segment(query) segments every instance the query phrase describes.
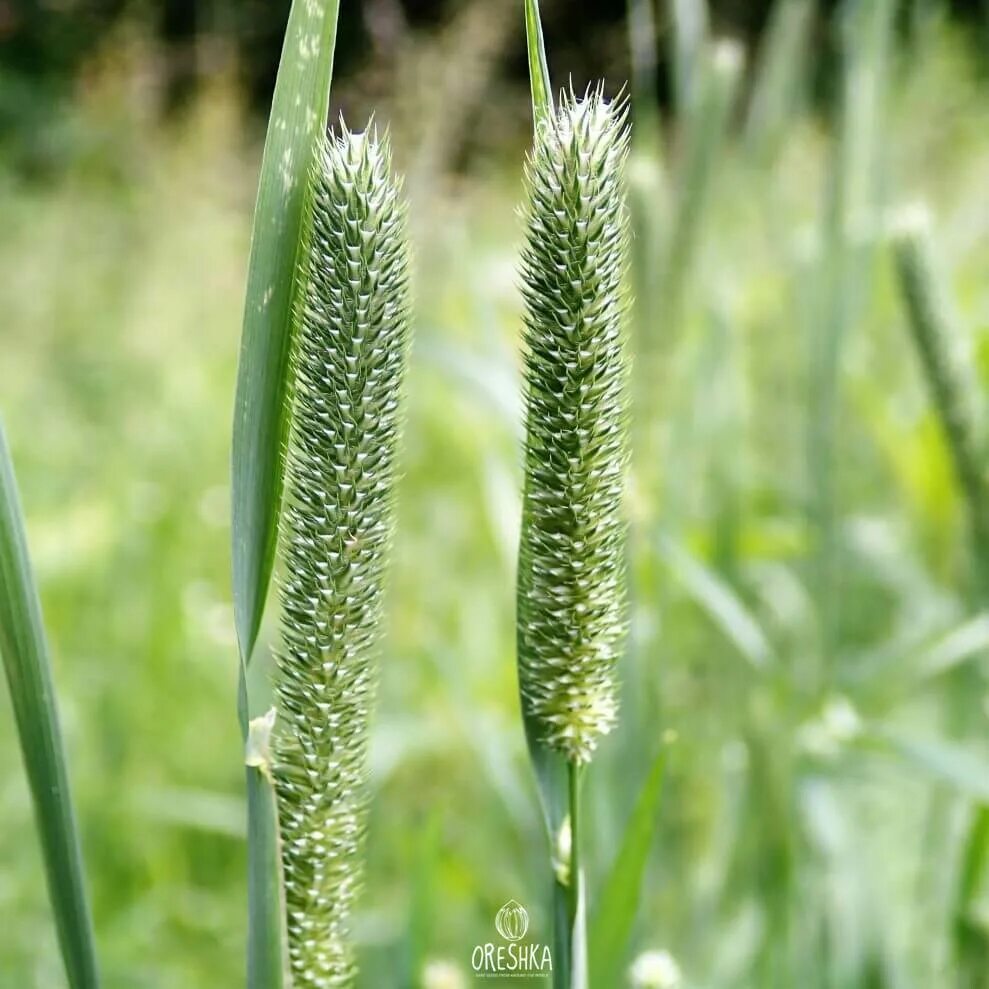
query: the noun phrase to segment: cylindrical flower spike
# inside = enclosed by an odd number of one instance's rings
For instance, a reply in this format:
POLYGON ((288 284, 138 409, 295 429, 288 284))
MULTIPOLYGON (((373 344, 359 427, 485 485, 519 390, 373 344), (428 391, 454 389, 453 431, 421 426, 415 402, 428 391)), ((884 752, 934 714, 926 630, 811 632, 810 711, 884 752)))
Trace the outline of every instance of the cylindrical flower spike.
POLYGON ((959 330, 946 288, 941 279, 931 242, 930 217, 921 205, 906 209, 898 218, 893 233, 894 256, 909 324, 935 406, 942 423, 959 482, 968 502, 974 544, 976 573, 982 588, 989 592, 989 484, 986 469, 987 441, 984 410, 970 360, 963 350, 965 335, 959 330))
POLYGON ((281 646, 278 653, 275 779, 279 806, 290 962, 295 989, 322 989, 352 985, 356 967, 347 925, 362 878, 369 712, 375 681, 373 651, 378 637, 385 561, 390 539, 396 451, 400 426, 400 396, 409 340, 408 256, 402 191, 391 173, 389 145, 371 131, 356 135, 343 127, 316 150, 309 197, 312 223, 305 294, 300 306, 294 358, 295 409, 288 453, 288 489, 283 524, 281 603, 281 646))
POLYGON ((521 697, 528 720, 537 726, 542 742, 576 765, 589 761, 600 736, 610 730, 617 716, 615 664, 626 631, 623 496, 627 458, 628 374, 624 326, 628 235, 624 177, 628 148, 625 104, 607 103, 599 89, 581 98, 564 94, 557 108, 537 128, 534 150, 527 164, 526 241, 522 259, 525 371, 525 485, 518 582, 518 650, 521 697))

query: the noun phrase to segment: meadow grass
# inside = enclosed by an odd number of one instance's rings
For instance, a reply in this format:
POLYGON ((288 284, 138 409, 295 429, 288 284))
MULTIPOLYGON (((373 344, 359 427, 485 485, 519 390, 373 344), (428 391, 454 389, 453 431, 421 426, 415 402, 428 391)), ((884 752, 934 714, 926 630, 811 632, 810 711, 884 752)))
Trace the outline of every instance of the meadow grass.
MULTIPOLYGON (((622 726, 603 743, 586 791, 589 887, 597 889, 613 858, 658 732, 670 732, 664 807, 631 950, 668 949, 690 986, 812 985, 823 970, 841 987, 950 985, 955 866, 986 756, 983 713, 963 738, 947 738, 945 712, 967 695, 989 639, 969 592, 969 522, 944 435, 912 346, 888 250, 880 238, 872 278, 844 343, 836 410, 835 538, 843 548, 831 675, 822 687, 813 658, 819 644, 806 478, 808 288, 819 261, 830 128, 798 99, 769 164, 730 136, 711 179, 668 390, 663 390, 655 484, 632 487, 634 518, 665 517, 664 550, 635 561, 622 726)), ((229 418, 258 144, 227 92, 213 92, 171 129, 139 128, 119 75, 94 86, 77 112, 81 129, 104 137, 51 185, 36 185, 0 168, 0 303, 5 311, 3 404, 44 605, 92 888, 95 923, 107 985, 162 989, 237 984, 242 976, 244 877, 242 747, 230 705, 236 665, 227 565, 229 418)), ((366 899, 353 920, 365 986, 412 982, 428 961, 467 967, 466 946, 491 937, 494 913, 511 897, 530 908, 532 929, 547 938, 551 919, 541 907, 545 864, 515 692, 512 584, 519 506, 517 339, 522 307, 516 288, 518 168, 474 174, 454 197, 438 186, 428 221, 418 218, 417 349, 410 368, 407 443, 377 723, 371 740, 372 798, 366 899)), ((986 382, 989 145, 983 86, 958 38, 934 24, 906 57, 893 49, 882 129, 884 187, 892 203, 924 196, 979 388, 986 382)), ((0 854, 5 917, 0 970, 17 985, 59 986, 61 974, 10 716, 0 719, 0 854)), ((676 196, 678 131, 664 134, 666 194, 676 196)), ((275 633, 262 629, 261 671, 275 633)))

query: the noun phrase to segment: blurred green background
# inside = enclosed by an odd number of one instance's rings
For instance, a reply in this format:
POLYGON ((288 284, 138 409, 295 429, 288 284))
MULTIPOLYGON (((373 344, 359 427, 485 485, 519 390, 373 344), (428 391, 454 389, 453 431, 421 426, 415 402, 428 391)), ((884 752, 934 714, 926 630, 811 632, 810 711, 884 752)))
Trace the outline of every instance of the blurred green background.
MULTIPOLYGON (((989 829, 977 808, 989 802, 989 620, 965 503, 908 326, 891 259, 890 235, 907 204, 927 203, 934 254, 953 316, 950 346, 971 392, 973 429, 981 434, 989 375, 989 18, 984 4, 910 0, 722 2, 586 3, 543 0, 553 79, 580 87, 605 72, 611 93, 629 79, 636 136, 630 169, 635 417, 629 566, 632 616, 622 722, 591 773, 591 893, 610 864, 637 791, 661 745, 669 759, 664 798, 629 960, 629 985, 690 989, 921 989, 989 987, 989 829)), ((0 2, 0 405, 16 462, 51 643, 107 986, 133 989, 204 989, 241 984, 246 918, 243 775, 235 706, 236 658, 229 585, 229 439, 251 209, 286 3, 0 2)), ((471 947, 490 939, 495 911, 511 897, 530 908, 532 938, 549 940, 544 844, 519 721, 514 668, 514 560, 519 512, 517 205, 529 123, 520 2, 345 2, 333 104, 357 127, 372 109, 387 124, 413 200, 417 309, 397 538, 376 726, 369 876, 358 924, 365 987, 469 987, 471 947)), ((51 989, 64 985, 6 692, 0 690, 0 988, 51 989)))

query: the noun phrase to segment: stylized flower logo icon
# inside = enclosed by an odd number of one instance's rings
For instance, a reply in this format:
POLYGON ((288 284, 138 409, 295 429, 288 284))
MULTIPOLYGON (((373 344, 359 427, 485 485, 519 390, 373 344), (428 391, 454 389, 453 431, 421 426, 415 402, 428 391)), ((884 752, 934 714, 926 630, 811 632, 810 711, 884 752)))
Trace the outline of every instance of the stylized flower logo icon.
POLYGON ((516 901, 510 899, 498 912, 495 919, 495 925, 498 932, 505 940, 514 942, 522 939, 527 932, 529 919, 526 909, 516 901))

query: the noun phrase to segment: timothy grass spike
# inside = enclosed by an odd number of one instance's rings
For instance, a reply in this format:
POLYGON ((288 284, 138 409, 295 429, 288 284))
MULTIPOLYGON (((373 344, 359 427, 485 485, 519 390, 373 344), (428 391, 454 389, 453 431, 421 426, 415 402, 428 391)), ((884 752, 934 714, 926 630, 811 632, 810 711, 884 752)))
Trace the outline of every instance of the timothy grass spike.
POLYGON ((628 381, 624 321, 628 300, 624 286, 629 239, 623 173, 629 149, 625 102, 607 102, 599 88, 580 98, 564 93, 556 110, 537 126, 534 150, 527 164, 526 241, 522 258, 526 395, 525 485, 518 588, 518 642, 520 689, 527 716, 541 728, 542 742, 576 765, 589 761, 600 736, 610 730, 617 716, 615 663, 625 632, 623 495, 627 457, 628 381))
POLYGON ((906 209, 898 218, 893 241, 899 282, 908 317, 908 323, 938 415, 942 423, 958 479, 969 508, 976 566, 983 594, 989 592, 989 485, 986 468, 986 439, 977 382, 973 379, 970 363, 960 351, 960 341, 964 340, 935 260, 930 233, 930 220, 923 206, 906 209))
POLYGON ((279 716, 275 740, 275 776, 280 812, 290 961, 295 989, 325 989, 353 984, 355 961, 347 927, 362 880, 361 860, 366 812, 368 726, 375 681, 373 658, 380 623, 385 562, 391 534, 396 453, 400 427, 400 396, 409 340, 408 257, 401 187, 391 174, 389 145, 372 130, 353 134, 342 125, 316 152, 309 193, 312 226, 307 287, 301 308, 294 360, 295 413, 288 457, 288 502, 285 515, 281 593, 281 642, 276 683, 279 716))

